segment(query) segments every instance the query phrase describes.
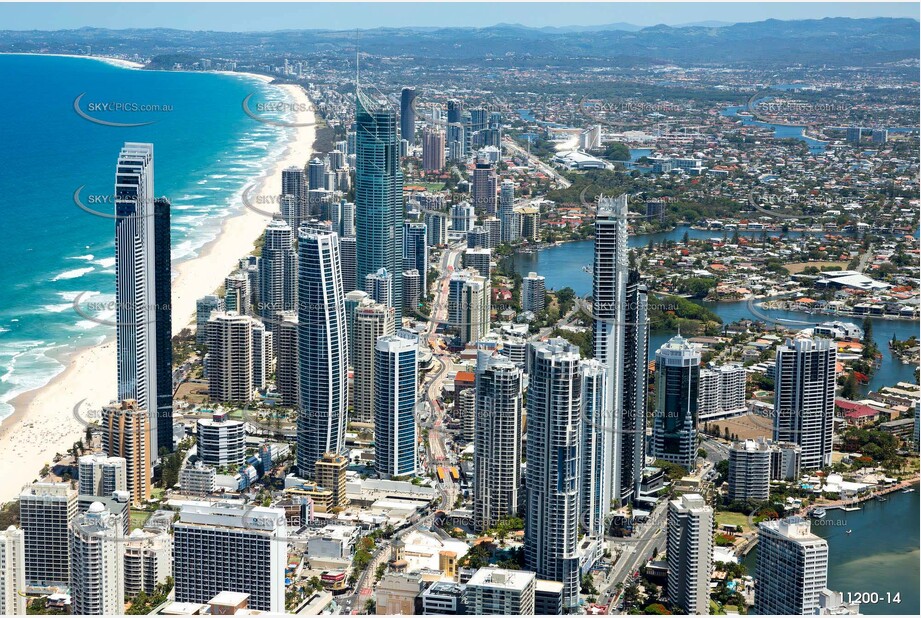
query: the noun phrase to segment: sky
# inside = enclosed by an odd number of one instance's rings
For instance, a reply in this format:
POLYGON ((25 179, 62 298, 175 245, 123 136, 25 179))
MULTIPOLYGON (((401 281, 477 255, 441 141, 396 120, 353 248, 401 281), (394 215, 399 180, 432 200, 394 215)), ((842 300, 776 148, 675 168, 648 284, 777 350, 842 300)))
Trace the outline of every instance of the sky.
POLYGON ((430 27, 460 26, 481 27, 504 23, 515 23, 533 27, 552 26, 595 25, 624 22, 642 26, 659 24, 678 25, 701 22, 748 22, 773 18, 786 20, 831 17, 918 17, 918 2, 695 2, 594 3, 534 2, 480 3, 468 1, 464 3, 411 2, 407 3, 230 3, 226 2, 174 3, 0 3, 0 30, 53 30, 85 27, 122 28, 166 27, 189 30, 256 31, 287 29, 342 29, 409 26, 430 27))

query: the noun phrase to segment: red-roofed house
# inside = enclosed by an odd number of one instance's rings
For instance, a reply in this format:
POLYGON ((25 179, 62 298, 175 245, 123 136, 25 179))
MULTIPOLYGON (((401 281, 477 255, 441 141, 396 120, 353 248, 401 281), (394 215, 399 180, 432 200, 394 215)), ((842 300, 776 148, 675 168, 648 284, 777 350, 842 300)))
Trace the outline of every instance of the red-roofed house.
POLYGON ((843 399, 836 399, 835 404, 837 408, 843 412, 843 415, 848 424, 859 427, 875 422, 879 419, 880 411, 876 408, 855 402, 843 399))

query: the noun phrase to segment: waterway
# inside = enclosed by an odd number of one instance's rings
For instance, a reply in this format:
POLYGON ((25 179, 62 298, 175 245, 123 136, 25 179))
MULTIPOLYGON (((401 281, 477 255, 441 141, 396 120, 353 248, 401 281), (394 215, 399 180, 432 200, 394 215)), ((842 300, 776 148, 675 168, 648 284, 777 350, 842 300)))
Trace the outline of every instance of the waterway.
MULTIPOLYGON (((592 290, 593 240, 568 243, 553 246, 531 254, 519 254, 515 256, 516 270, 523 275, 533 271, 545 277, 547 289, 559 289, 570 286, 579 296, 589 296, 592 290)), ((873 336, 882 354, 880 366, 862 390, 867 392, 902 381, 914 382, 912 365, 904 364, 892 355, 887 342, 894 336, 902 341, 918 333, 918 323, 910 320, 891 320, 872 318, 873 336)), ((691 239, 702 239, 721 236, 720 232, 690 229, 686 226, 680 226, 671 231, 639 236, 631 236, 628 240, 629 247, 646 247, 650 242, 659 243, 665 240, 680 241, 686 232, 691 239)), ((835 320, 861 325, 863 318, 810 314, 802 312, 762 309, 763 313, 779 320, 803 321, 815 324, 835 320)), ((699 302, 720 316, 725 325, 741 319, 757 319, 749 310, 746 302, 699 302)), ((655 331, 650 335, 649 350, 650 359, 654 357, 655 351, 675 333, 655 331)), ((739 233, 745 235, 760 237, 761 232, 739 233)), ((804 234, 791 232, 787 237, 794 238, 804 234)))
POLYGON ((760 121, 751 116, 739 116, 738 113, 747 109, 747 106, 742 106, 730 106, 721 111, 721 115, 734 118, 740 120, 744 126, 756 126, 774 129, 774 138, 790 138, 800 140, 807 144, 811 153, 817 155, 825 152, 826 142, 809 137, 804 134, 805 126, 795 126, 781 125, 760 121))
MULTIPOLYGON (((838 509, 829 510, 825 519, 813 520, 812 531, 829 542, 828 588, 855 596, 860 593, 875 593, 876 603, 863 603, 860 608, 862 614, 873 615, 896 614, 919 615, 919 561, 921 557, 919 550, 919 519, 921 515, 921 496, 916 485, 913 493, 896 492, 888 495, 886 502, 872 501, 862 503, 859 511, 846 512, 838 509)), ((742 561, 751 575, 755 574, 758 550, 757 545, 742 561)))

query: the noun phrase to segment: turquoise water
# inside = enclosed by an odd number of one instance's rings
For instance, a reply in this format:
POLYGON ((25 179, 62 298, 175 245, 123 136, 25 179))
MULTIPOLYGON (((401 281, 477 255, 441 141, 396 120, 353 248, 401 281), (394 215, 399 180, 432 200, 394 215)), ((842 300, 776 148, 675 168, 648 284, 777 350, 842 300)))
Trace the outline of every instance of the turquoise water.
MULTIPOLYGON (((550 290, 569 286, 580 296, 590 295, 592 288, 593 241, 579 241, 546 248, 535 254, 520 254, 515 256, 516 269, 524 275, 533 270, 546 277, 546 285, 550 290)), ((913 366, 902 363, 889 352, 888 341, 894 336, 903 340, 918 333, 918 323, 908 320, 889 320, 873 318, 873 335, 883 356, 880 367, 866 386, 862 387, 864 391, 875 390, 887 385, 893 385, 900 381, 914 382, 913 366)), ((686 232, 691 240, 722 236, 720 232, 696 230, 681 226, 672 231, 655 234, 629 237, 628 242, 629 247, 645 247, 651 242, 659 243, 664 240, 680 240, 686 232)), ((715 303, 701 302, 720 316, 725 324, 742 319, 754 319, 745 302, 725 302, 715 303)), ((816 315, 796 312, 761 309, 763 313, 778 319, 798 320, 816 323, 833 320, 838 320, 861 325, 862 318, 816 315)), ((650 334, 649 356, 653 358, 656 350, 674 334, 658 331, 650 334)), ((749 232, 749 236, 760 237, 761 232, 749 232)), ((790 233, 791 238, 802 234, 790 233)))
MULTIPOLYGON (((132 70, 89 59, 40 56, 0 55, 0 83, 4 83, 4 97, 0 98, 0 191, 4 224, 0 225, 0 284, 6 295, 0 310, 0 419, 11 414, 10 400, 22 392, 42 386, 63 369, 67 356, 80 347, 92 345, 114 333, 114 329, 80 317, 73 309, 73 299, 84 292, 83 301, 102 302, 114 300, 114 220, 88 214, 74 204, 73 193, 85 184, 81 197, 85 204, 93 197, 111 195, 114 183, 114 166, 124 141, 149 141, 155 144, 155 193, 171 198, 173 262, 192 258, 203 245, 215 237, 226 214, 243 207, 239 198, 242 188, 262 172, 265 159, 281 149, 287 130, 249 119, 242 111, 242 99, 255 92, 254 102, 286 101, 285 92, 245 76, 132 70), (128 113, 90 111, 92 104, 115 102, 158 106, 172 111, 128 113), (73 110, 74 100, 83 92, 80 108, 93 116, 111 122, 131 123, 156 121, 148 126, 130 128, 103 126, 84 120, 73 110)), ((111 207, 103 203, 92 208, 111 213, 111 207)))
MULTIPOLYGON (((825 519, 813 521, 812 531, 829 542, 828 586, 833 590, 856 595, 860 593, 877 593, 879 601, 861 604, 860 613, 870 615, 896 614, 919 615, 919 542, 919 518, 921 514, 921 501, 916 487, 916 492, 905 494, 898 492, 888 495, 886 502, 870 501, 862 504, 860 511, 846 512, 837 509, 829 510, 825 519), (900 602, 895 604, 896 592, 900 602)), ((750 574, 754 574, 757 558, 757 546, 742 560, 750 574)))

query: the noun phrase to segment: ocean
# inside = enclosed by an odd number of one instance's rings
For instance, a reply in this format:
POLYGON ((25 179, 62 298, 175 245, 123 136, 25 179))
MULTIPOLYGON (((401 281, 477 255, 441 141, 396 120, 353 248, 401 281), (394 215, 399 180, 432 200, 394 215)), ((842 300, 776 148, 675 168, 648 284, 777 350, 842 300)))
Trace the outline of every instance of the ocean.
MULTIPOLYGON (((114 327, 103 324, 112 312, 95 313, 102 321, 89 320, 74 309, 74 299, 95 304, 114 300, 114 219, 103 216, 112 212, 115 164, 123 142, 154 142, 155 195, 171 198, 172 263, 190 259, 219 232, 224 217, 242 208, 241 191, 265 169, 268 160, 281 152, 290 129, 259 122, 243 113, 242 100, 253 93, 249 107, 287 101, 287 93, 250 76, 205 73, 148 71, 123 68, 88 58, 0 55, 0 80, 7 94, 0 101, 0 191, 3 220, 0 230, 0 284, 5 300, 0 307, 0 420, 13 413, 9 402, 20 393, 43 386, 64 369, 67 357, 80 348, 95 345, 114 334, 114 327), (97 124, 75 112, 75 100, 82 94, 77 106, 87 116, 110 123, 147 124, 131 127, 97 124), (100 215, 90 214, 78 206, 74 196, 80 186, 79 202, 100 215)), ((265 113, 266 118, 281 118, 281 114, 265 113)))

